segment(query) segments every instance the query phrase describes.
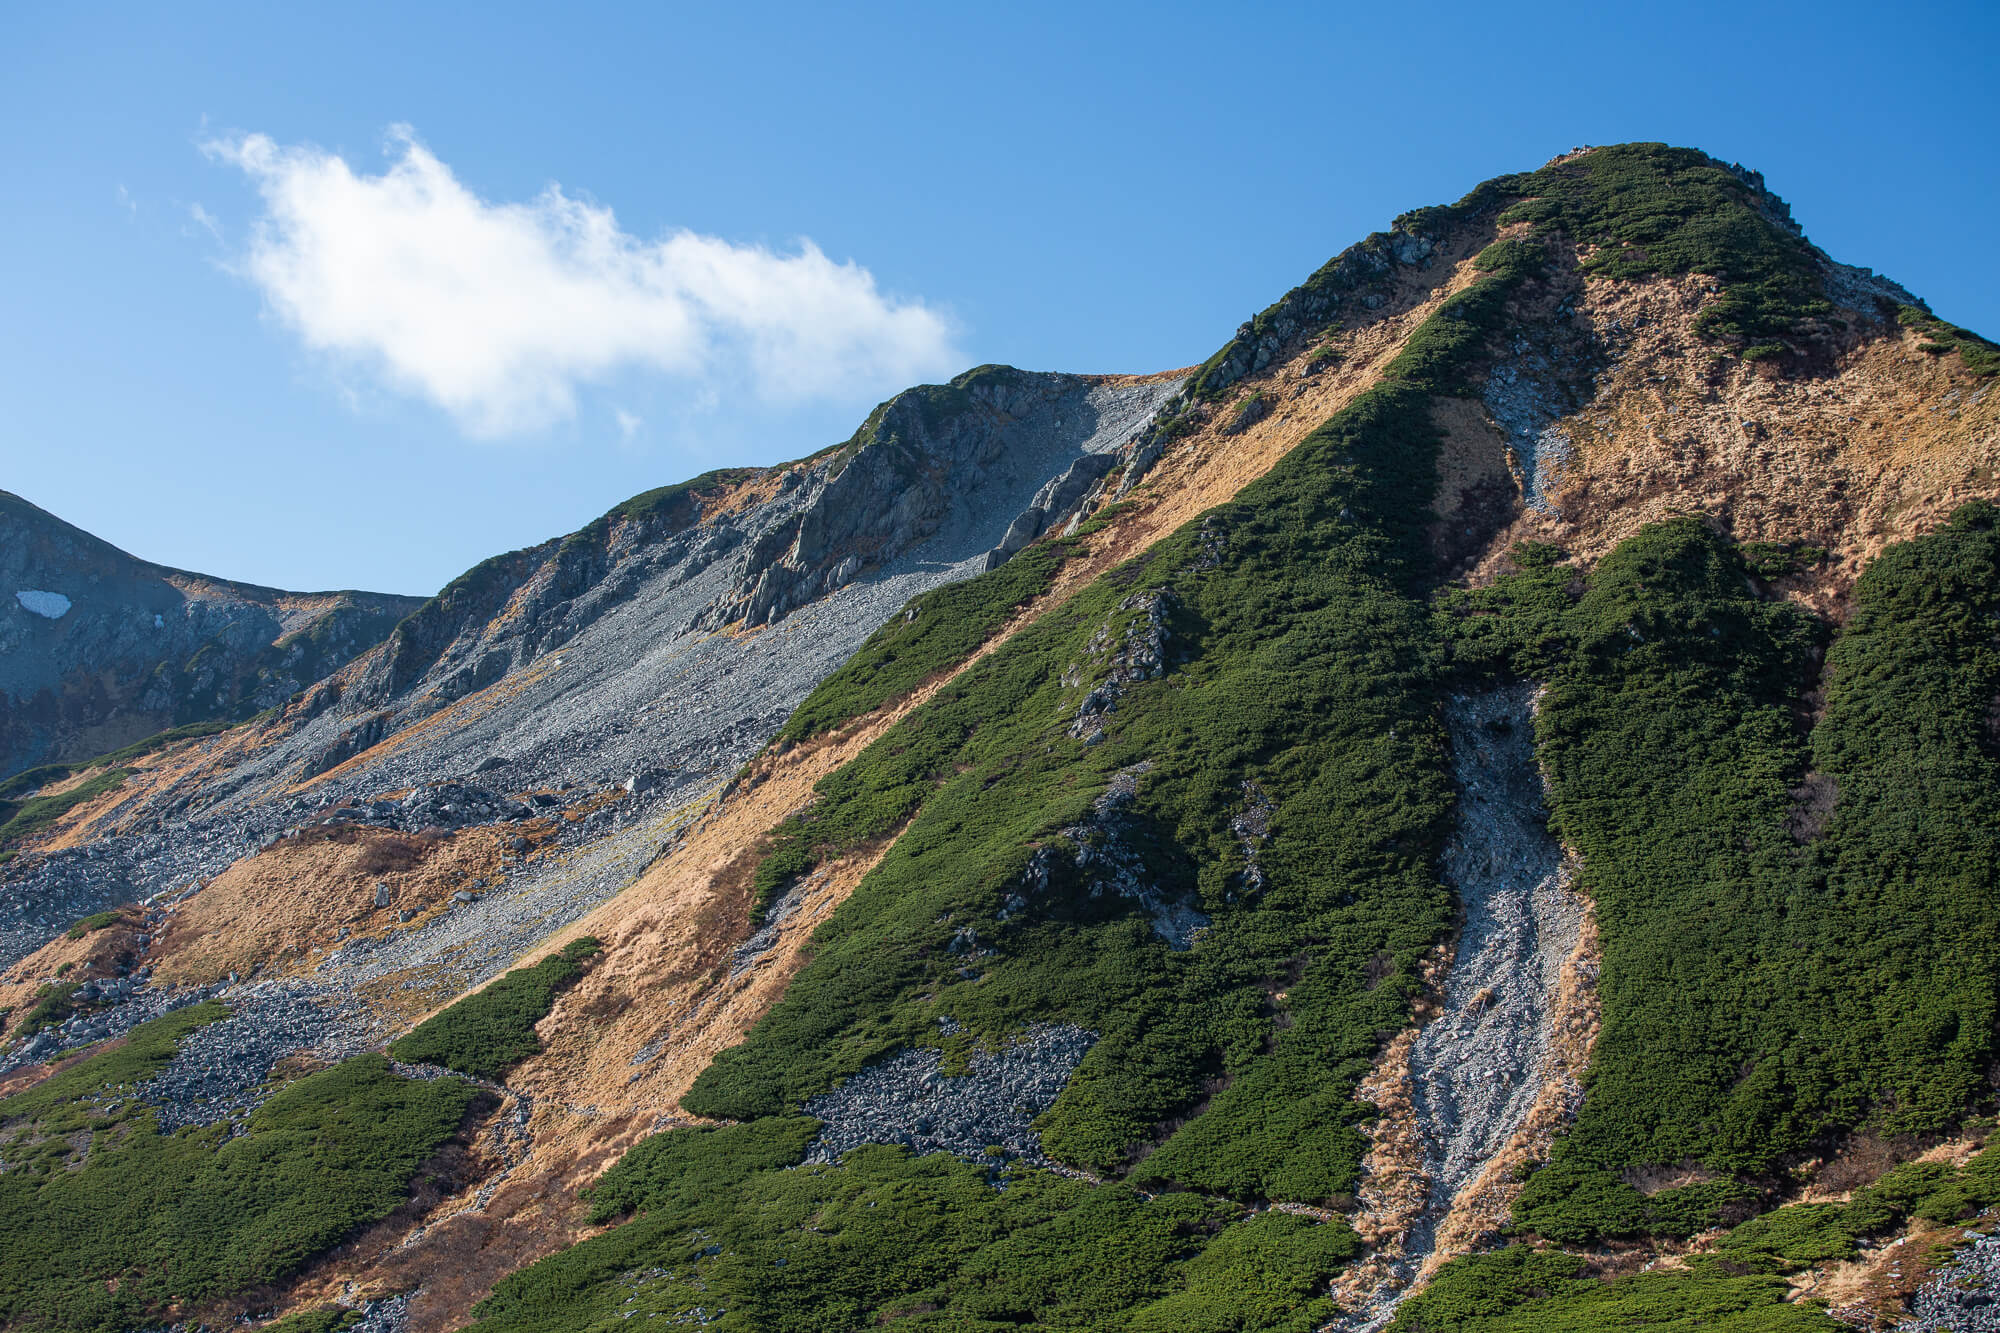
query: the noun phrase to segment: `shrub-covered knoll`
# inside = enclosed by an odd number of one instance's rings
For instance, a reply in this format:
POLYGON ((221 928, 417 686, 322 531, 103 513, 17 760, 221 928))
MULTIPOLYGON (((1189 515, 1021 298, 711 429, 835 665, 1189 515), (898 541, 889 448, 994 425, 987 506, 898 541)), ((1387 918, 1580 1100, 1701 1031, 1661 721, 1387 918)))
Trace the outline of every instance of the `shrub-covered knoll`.
POLYGON ((1690 1261, 1725 1273, 1786 1273, 1856 1258, 1860 1241, 1889 1235, 1916 1218, 1942 1225, 1966 1221, 2000 1203, 2000 1151, 1986 1150, 1959 1169, 1942 1162, 1913 1162, 1897 1167, 1843 1203, 1794 1204, 1746 1221, 1721 1238, 1711 1251, 1690 1261))
POLYGON ((93 914, 74 923, 65 934, 67 939, 78 940, 95 931, 108 928, 119 923, 123 917, 119 909, 112 909, 93 914))
POLYGON ((1773 1021, 1774 984, 1790 962, 1780 949, 1794 880, 1795 848, 1784 830, 1791 792, 1805 766, 1805 748, 1791 708, 1810 679, 1820 631, 1811 618, 1788 603, 1763 602, 1751 592, 1733 546, 1694 520, 1677 520, 1644 530, 1602 560, 1569 618, 1570 656, 1551 674, 1538 719, 1538 750, 1552 781, 1552 808, 1560 833, 1583 861, 1582 887, 1593 899, 1604 953, 1601 981, 1603 1025, 1593 1056, 1586 1100, 1568 1144, 1606 1165, 1698 1159, 1729 1170, 1758 1168, 1820 1128, 1824 1107, 1776 1104, 1756 1072, 1785 1064, 1787 1030, 1773 1021))
POLYGON ((0 1321, 14 1329, 113 1333, 158 1318, 169 1306, 198 1304, 280 1280, 363 1224, 386 1215, 405 1200, 412 1174, 456 1129, 477 1091, 460 1080, 411 1081, 395 1077, 380 1056, 360 1056, 279 1089, 233 1138, 227 1124, 161 1135, 149 1107, 132 1096, 132 1085, 162 1066, 186 1031, 223 1015, 220 1006, 205 1003, 136 1027, 128 1044, 70 1069, 26 1093, 0 1102, 0 1206, 9 1238, 0 1248, 0 1321))
POLYGON ((1035 1169, 996 1171, 940 1155, 915 1159, 889 1146, 858 1149, 838 1165, 787 1169, 816 1129, 813 1121, 783 1118, 712 1130, 673 1130, 634 1150, 594 1192, 601 1212, 636 1209, 635 1220, 507 1278, 477 1311, 481 1333, 548 1333, 658 1315, 759 1333, 864 1328, 887 1322, 912 1328, 1172 1330, 1176 1333, 1312 1330, 1334 1313, 1322 1294, 1329 1277, 1361 1248, 1351 1229, 1279 1213, 1250 1214, 1241 1206, 1182 1192, 1147 1198, 1122 1185, 1094 1186, 1035 1169))
MULTIPOLYGON (((1378 295, 1408 244, 1397 235, 1437 242, 1460 228, 1526 222, 1544 239, 1557 230, 1579 250, 1584 271, 1616 279, 1702 274, 1715 279, 1715 294, 1696 320, 1699 332, 1752 358, 1776 355, 1831 315, 1817 258, 1780 200, 1765 189, 1761 177, 1693 150, 1653 142, 1600 147, 1580 157, 1484 182, 1455 204, 1415 209, 1397 218, 1394 233, 1377 233, 1337 255, 1301 285, 1249 321, 1193 374, 1187 398, 1217 401, 1253 369, 1267 364, 1276 339, 1314 336, 1334 326, 1351 300, 1373 287, 1378 295)), ((1975 370, 1986 364, 1973 336, 1946 326, 1944 336, 1964 335, 1939 350, 1960 349, 1975 370)), ((1164 427, 1170 436, 1188 427, 1184 417, 1164 427)))
POLYGON ((529 967, 515 969, 437 1014, 389 1046, 389 1054, 400 1061, 442 1065, 473 1076, 497 1080, 517 1064, 542 1050, 534 1026, 551 1011, 556 995, 583 975, 583 963, 600 949, 599 940, 584 936, 529 967))
POLYGON ((1576 1126, 1522 1193, 1520 1225, 1565 1244, 1611 1235, 1680 1231, 1715 1200, 1644 1198, 1615 1174, 1632 1165, 1698 1161, 1728 1173, 1760 1172, 1859 1124, 1894 1133, 1939 1130, 1956 1122, 1982 1092, 1993 1049, 2000 942, 2000 773, 1995 773, 1986 718, 2000 683, 1991 619, 2000 606, 2000 541, 1984 504, 1966 508, 1945 531, 1890 549, 1862 575, 1851 618, 1825 655, 1824 716, 1809 736, 1800 724, 1821 630, 1790 605, 1760 600, 1729 543, 1688 519, 1649 528, 1604 559, 1572 606, 1568 570, 1543 565, 1455 603, 1457 645, 1468 669, 1506 663, 1549 680, 1537 730, 1558 828, 1581 858, 1603 938, 1603 1025, 1576 1126))
POLYGON ((2000 346, 1969 330, 1949 324, 1925 310, 1912 306, 1901 306, 1898 311, 1898 321, 1903 325, 1917 330, 1927 338, 1922 349, 1935 355, 1944 355, 1956 351, 1965 367, 1973 373, 1982 376, 2000 375, 2000 346))
POLYGON ((1831 315, 1817 259, 1782 202, 1764 188, 1761 178, 1688 149, 1659 144, 1629 144, 1600 148, 1575 161, 1554 165, 1511 182, 1508 188, 1529 198, 1504 212, 1501 221, 1559 225, 1577 245, 1592 247, 1583 259, 1584 271, 1616 279, 1703 274, 1717 279, 1719 290, 1697 319, 1697 330, 1710 337, 1756 347, 1799 333, 1807 320, 1831 315))

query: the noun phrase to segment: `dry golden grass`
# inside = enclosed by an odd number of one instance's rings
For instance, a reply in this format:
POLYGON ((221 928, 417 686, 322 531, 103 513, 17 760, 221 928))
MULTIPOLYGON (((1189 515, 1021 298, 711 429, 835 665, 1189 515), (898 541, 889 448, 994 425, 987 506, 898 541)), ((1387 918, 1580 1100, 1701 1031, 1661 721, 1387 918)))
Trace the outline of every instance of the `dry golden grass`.
MULTIPOLYGON (((1468 571, 1475 583, 1493 577, 1516 539, 1551 541, 1587 561, 1599 557, 1645 524, 1678 514, 1707 514, 1742 542, 1801 542, 1826 547, 1832 555, 1825 568, 1786 582, 1786 591, 1822 612, 1839 616, 1860 567, 1890 544, 1929 530, 1967 499, 2000 495, 2000 392, 1966 373, 1956 357, 1933 357, 1916 350, 1922 338, 1908 330, 1853 342, 1826 375, 1787 378, 1751 363, 1717 358, 1692 330, 1708 284, 1692 279, 1625 284, 1590 278, 1582 318, 1608 338, 1615 320, 1629 339, 1622 357, 1601 375, 1589 406, 1560 423, 1578 449, 1555 488, 1556 516, 1522 512, 1498 531, 1468 571)), ((1504 439, 1491 425, 1473 418, 1452 420, 1450 456, 1504 458, 1504 439)))
MULTIPOLYGON (((205 985, 233 973, 279 975, 310 969, 339 943, 413 929, 449 908, 455 892, 471 888, 474 880, 498 881, 505 843, 518 834, 539 842, 552 828, 545 820, 530 825, 471 828, 446 836, 415 835, 357 825, 311 827, 227 868, 196 895, 174 909, 158 931, 150 957, 162 982, 205 985), (379 908, 373 904, 376 883, 389 885, 390 904, 379 908), (402 908, 418 914, 408 925, 396 922, 402 908)), ((422 998, 393 987, 378 998, 405 1010, 422 998)))

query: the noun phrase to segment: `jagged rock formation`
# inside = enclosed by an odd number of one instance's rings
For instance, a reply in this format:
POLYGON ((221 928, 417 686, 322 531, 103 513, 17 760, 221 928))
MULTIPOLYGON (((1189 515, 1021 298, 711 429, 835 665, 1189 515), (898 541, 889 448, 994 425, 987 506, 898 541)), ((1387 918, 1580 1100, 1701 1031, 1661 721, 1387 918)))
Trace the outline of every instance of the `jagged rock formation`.
POLYGON ((360 592, 293 593, 220 580, 139 560, 5 491, 0 495, 0 780, 36 764, 93 758, 175 726, 219 719, 234 721, 279 704, 378 643, 400 619, 422 604, 419 598, 360 592))
MULTIPOLYGON (((1685 1321, 1829 1330, 1805 1292, 1847 1292, 1841 1268, 1957 1240, 2000 1199, 2000 1156, 1976 1156, 2000 1005, 1991 622, 2000 605, 2000 352, 1883 280, 1817 252, 1757 175, 1681 150, 1638 145, 1569 154, 1351 246, 1190 373, 1121 380, 984 368, 884 403, 848 443, 789 466, 716 474, 634 499, 574 536, 487 561, 266 723, 169 749, 43 826, 1 873, 10 953, 7 1093, 36 1083, 54 1046, 128 1033, 160 1110, 94 1102, 106 1177, 161 1124, 215 1121, 279 1165, 292 1118, 414 1086, 366 1054, 438 1008, 494 1018, 496 974, 574 944, 596 960, 539 1010, 477 1133, 429 1132, 441 1183, 300 1267, 258 1268, 260 1309, 362 1304, 401 1330, 671 1322, 766 1328, 896 1324, 1242 1330, 1375 1325, 1475 1333, 1685 1321), (152 900, 101 929, 69 919, 124 898, 152 900), (311 1074, 280 1059, 291 1043, 338 1066, 311 1074)), ((31 1220, 66 1143, 0 1101, 0 1192, 31 1220)), ((1991 1265, 1977 1246, 1917 1302, 1933 1322, 1976 1304, 1991 1265)), ((162 1302, 88 1259, 88 1301, 162 1302)), ((1887 1319, 1898 1296, 1873 1290, 1840 1308, 1887 1319)))

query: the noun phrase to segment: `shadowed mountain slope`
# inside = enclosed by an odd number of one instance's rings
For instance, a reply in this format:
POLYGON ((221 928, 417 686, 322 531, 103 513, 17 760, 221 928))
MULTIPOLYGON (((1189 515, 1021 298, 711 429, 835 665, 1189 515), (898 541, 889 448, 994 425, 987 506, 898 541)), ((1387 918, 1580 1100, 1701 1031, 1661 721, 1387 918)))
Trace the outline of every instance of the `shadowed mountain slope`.
POLYGON ((0 700, 0 779, 37 764, 89 759, 174 727, 213 721, 235 721, 277 705, 376 644, 423 599, 361 592, 295 593, 230 582, 140 561, 10 493, 0 492, 0 700))

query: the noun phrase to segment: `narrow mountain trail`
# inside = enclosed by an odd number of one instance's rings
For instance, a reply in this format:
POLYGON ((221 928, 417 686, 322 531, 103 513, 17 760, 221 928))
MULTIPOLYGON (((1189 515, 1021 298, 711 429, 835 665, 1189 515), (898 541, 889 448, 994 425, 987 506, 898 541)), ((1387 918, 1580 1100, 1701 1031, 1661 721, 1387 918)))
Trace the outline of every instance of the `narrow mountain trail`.
POLYGON ((1424 1026, 1393 1044, 1368 1092, 1384 1110, 1364 1172, 1362 1231, 1378 1245, 1376 1256, 1346 1275, 1335 1294, 1353 1313, 1329 1327, 1339 1333, 1373 1333, 1387 1325, 1400 1301, 1447 1258, 1471 1248, 1505 1215, 1505 1173, 1494 1170, 1522 1156, 1527 1136, 1542 1137, 1575 1106, 1583 1052, 1573 1040, 1579 988, 1565 985, 1566 973, 1589 975, 1586 904, 1569 888, 1574 866, 1547 830, 1541 776, 1534 755, 1533 722, 1537 687, 1530 682, 1454 699, 1445 708, 1460 807, 1440 870, 1460 900, 1463 924, 1424 1026))

